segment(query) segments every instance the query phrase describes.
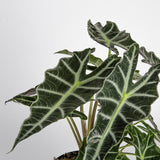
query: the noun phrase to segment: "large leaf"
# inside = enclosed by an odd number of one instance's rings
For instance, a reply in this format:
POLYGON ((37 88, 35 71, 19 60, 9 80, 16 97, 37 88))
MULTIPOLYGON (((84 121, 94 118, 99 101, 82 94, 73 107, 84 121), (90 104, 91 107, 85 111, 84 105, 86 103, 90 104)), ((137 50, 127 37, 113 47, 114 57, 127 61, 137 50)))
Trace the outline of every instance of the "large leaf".
POLYGON ((133 78, 133 74, 136 68, 137 61, 138 55, 138 47, 134 44, 129 50, 129 51, 125 53, 122 61, 116 66, 114 70, 110 75, 110 76, 106 78, 103 86, 101 90, 97 93, 97 98, 102 107, 101 108, 98 114, 96 124, 94 128, 89 135, 87 142, 86 152, 83 160, 90 160, 90 159, 94 160, 101 159, 99 160, 105 159, 106 155, 113 145, 117 144, 121 138, 124 130, 127 125, 133 121, 139 120, 144 118, 149 115, 150 109, 150 105, 157 99, 158 95, 157 90, 158 78, 158 74, 160 71, 160 65, 155 66, 150 69, 141 79, 134 84, 132 80, 133 78))
POLYGON ((90 22, 92 21, 88 21, 88 32, 91 38, 97 42, 107 47, 113 51, 117 53, 118 53, 118 51, 115 47, 115 45, 127 50, 128 50, 131 45, 137 42, 133 41, 135 40, 132 40, 130 34, 125 32, 126 31, 120 31, 115 23, 111 22, 112 21, 107 21, 106 25, 102 26, 100 22, 99 22, 94 25, 90 22))
POLYGON ((141 55, 142 55, 144 59, 142 61, 145 63, 147 63, 151 65, 155 65, 160 64, 160 59, 156 56, 154 52, 151 51, 149 52, 146 51, 145 47, 141 47, 139 51, 141 55))
MULTIPOLYGON (((35 91, 36 91, 36 88, 32 88, 28 90, 27 91, 20 94, 19 94, 11 99, 10 98, 7 102, 6 100, 6 103, 12 101, 17 103, 21 103, 22 104, 30 107, 37 98, 37 95, 35 91)), ((75 110, 73 111, 67 116, 72 117, 78 117, 82 119, 83 120, 87 120, 87 116, 83 113, 79 111, 75 110)))
POLYGON ((104 80, 107 75, 109 75, 119 60, 118 56, 113 56, 108 59, 104 61, 102 65, 92 72, 86 76, 86 68, 88 61, 90 53, 93 52, 93 49, 87 49, 81 52, 75 52, 71 58, 62 58, 56 68, 47 70, 45 73, 45 79, 43 83, 38 86, 37 91, 37 99, 31 106, 31 114, 29 118, 25 120, 23 124, 16 140, 12 149, 21 141, 34 134, 40 131, 45 127, 54 122, 67 116, 72 112, 79 106, 87 102, 102 86, 104 80))
POLYGON ((160 149, 156 144, 154 141, 154 134, 152 132, 148 132, 148 134, 146 134, 142 132, 137 128, 131 125, 127 127, 127 131, 130 137, 131 138, 127 137, 126 136, 125 141, 130 144, 134 146, 135 148, 135 152, 137 159, 138 160, 159 160, 160 158, 160 149))
MULTIPOLYGON (((100 22, 99 22, 94 25, 90 22, 92 21, 88 21, 88 32, 91 38, 97 42, 107 47, 116 53, 118 53, 117 47, 116 49, 115 46, 118 46, 126 50, 128 50, 130 46, 136 43, 131 37, 129 33, 127 33, 124 31, 120 31, 117 26, 114 22, 108 21, 107 20, 106 25, 102 26, 100 22)), ((151 65, 155 65, 160 64, 160 59, 156 56, 154 52, 147 52, 145 48, 146 47, 140 47, 139 51, 141 55, 142 55, 144 59, 143 58, 142 62, 147 63, 151 65)))

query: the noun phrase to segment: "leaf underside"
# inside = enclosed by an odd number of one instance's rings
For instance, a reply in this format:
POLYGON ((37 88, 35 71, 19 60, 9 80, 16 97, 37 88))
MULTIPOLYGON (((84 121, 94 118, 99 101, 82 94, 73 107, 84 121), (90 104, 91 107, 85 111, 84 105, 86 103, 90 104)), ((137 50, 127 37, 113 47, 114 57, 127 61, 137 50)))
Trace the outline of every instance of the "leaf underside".
POLYGON ((123 60, 118 64, 110 75, 105 79, 104 84, 102 88, 98 93, 96 97, 98 101, 102 107, 98 113, 95 128, 91 131, 87 140, 87 145, 85 154, 83 160, 106 160, 107 154, 111 147, 117 144, 121 138, 124 130, 126 126, 130 123, 147 117, 150 112, 150 105, 157 99, 158 95, 157 90, 158 78, 158 74, 160 71, 160 65, 155 66, 151 67, 149 71, 138 81, 134 84, 132 81, 134 72, 136 68, 138 56, 138 50, 139 50, 137 45, 133 45, 124 55, 123 60))
POLYGON ((11 151, 12 151, 19 142, 36 133, 40 131, 47 126, 52 123, 69 115, 80 105, 85 103, 102 87, 105 77, 110 74, 116 64, 119 60, 118 56, 113 56, 108 59, 101 64, 98 68, 89 74, 86 74, 86 69, 90 54, 92 53, 94 49, 87 49, 81 52, 74 52, 73 56, 68 58, 62 58, 56 68, 47 70, 45 73, 45 78, 44 82, 39 85, 37 89, 37 98, 35 102, 34 101, 30 107, 31 114, 29 118, 24 121, 22 126, 11 151))

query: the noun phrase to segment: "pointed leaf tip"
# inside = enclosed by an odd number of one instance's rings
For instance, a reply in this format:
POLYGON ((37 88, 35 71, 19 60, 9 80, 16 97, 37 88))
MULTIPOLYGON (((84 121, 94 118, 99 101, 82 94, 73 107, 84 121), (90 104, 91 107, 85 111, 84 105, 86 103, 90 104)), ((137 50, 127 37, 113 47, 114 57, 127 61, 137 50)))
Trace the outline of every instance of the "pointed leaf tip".
POLYGON ((113 71, 105 80, 102 89, 98 93, 96 97, 98 101, 102 106, 98 113, 95 127, 90 133, 87 141, 88 143, 86 147, 86 151, 83 160, 87 160, 90 159, 94 160, 99 159, 105 159, 105 158, 112 146, 116 145, 122 137, 125 127, 132 122, 138 120, 143 119, 149 115, 150 111, 150 107, 152 103, 156 100, 158 96, 157 89, 158 79, 158 75, 160 71, 160 65, 152 67, 149 70, 140 80, 133 84, 133 76, 136 68, 139 50, 137 45, 132 45, 128 51, 124 55, 122 61, 118 63, 113 71))
POLYGON ((18 143, 36 133, 37 133, 50 124, 66 117, 72 112, 79 106, 89 101, 92 96, 102 87, 105 77, 109 75, 112 71, 112 70, 119 60, 116 55, 111 57, 105 61, 97 68, 92 72, 86 75, 86 69, 90 54, 95 50, 93 49, 86 49, 80 52, 74 52, 73 56, 68 58, 61 58, 56 68, 50 69, 45 72, 45 78, 44 82, 39 85, 37 89, 37 97, 36 101, 32 103, 31 107, 31 112, 30 117, 25 120, 22 125, 19 133, 15 141, 13 148, 13 150, 18 143))
POLYGON ((126 50, 128 50, 130 46, 136 43, 131 37, 130 34, 124 31, 120 31, 115 23, 111 22, 112 21, 107 21, 106 25, 102 26, 100 22, 99 22, 94 25, 90 22, 92 21, 88 21, 88 32, 91 38, 97 42, 107 47, 117 54, 118 54, 118 52, 117 48, 114 47, 117 46, 118 46, 126 50))
POLYGON ((141 47, 139 51, 141 52, 139 53, 143 56, 144 60, 143 58, 142 62, 152 65, 155 65, 160 64, 160 59, 156 56, 154 52, 150 51, 151 52, 146 52, 148 51, 144 48, 146 47, 141 47))

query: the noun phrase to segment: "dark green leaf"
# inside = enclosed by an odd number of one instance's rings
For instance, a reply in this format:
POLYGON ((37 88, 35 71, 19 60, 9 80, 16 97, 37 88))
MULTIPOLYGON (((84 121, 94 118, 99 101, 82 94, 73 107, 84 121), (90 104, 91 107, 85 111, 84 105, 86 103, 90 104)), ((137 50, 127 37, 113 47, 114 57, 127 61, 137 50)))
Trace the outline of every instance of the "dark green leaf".
POLYGON ((105 26, 102 26, 99 22, 94 25, 90 22, 92 21, 88 21, 88 32, 91 38, 97 42, 107 47, 116 53, 118 53, 117 47, 116 49, 115 46, 118 46, 124 49, 128 50, 131 45, 137 42, 131 39, 130 34, 125 32, 126 31, 120 31, 115 23, 108 21, 107 22, 105 26))
POLYGON ((77 157, 76 160, 82 160, 83 157, 85 152, 85 148, 87 144, 86 143, 86 138, 84 138, 83 141, 82 145, 80 149, 77 157))
POLYGON ((27 106, 31 106, 34 101, 35 103, 35 101, 37 98, 37 96, 30 96, 21 95, 14 97, 12 100, 15 102, 17 102, 27 106))
POLYGON ((160 158, 160 149, 156 144, 154 141, 154 134, 152 132, 148 132, 148 134, 146 134, 142 132, 137 128, 134 126, 131 125, 127 127, 128 135, 129 133, 130 138, 128 137, 127 136, 124 140, 128 143, 134 146, 135 148, 135 152, 137 159, 138 160, 159 160, 160 158))
POLYGON ((69 55, 73 55, 73 52, 70 51, 66 49, 56 52, 56 54, 62 54, 69 55))
POLYGON ((137 45, 133 45, 124 55, 123 59, 115 68, 111 74, 105 79, 104 84, 102 88, 98 93, 96 97, 99 102, 102 106, 97 116, 97 119, 95 127, 90 133, 87 142, 86 152, 83 160, 91 160, 89 159, 95 160, 99 159, 103 160, 112 146, 117 144, 121 138, 123 134, 125 127, 132 122, 138 120, 143 119, 149 115, 150 111, 150 105, 156 100, 158 96, 157 89, 157 85, 159 80, 158 78, 158 74, 160 71, 160 65, 155 66, 150 68, 150 69, 140 80, 133 84, 133 75, 136 68, 139 49, 138 49, 137 45))
MULTIPOLYGON (((130 160, 126 155, 121 153, 120 155, 119 153, 115 160, 130 160)), ((109 159, 108 158, 108 160, 109 160, 109 159)))
POLYGON ((91 65, 87 65, 87 70, 94 71, 97 67, 91 65))
POLYGON ((155 139, 160 142, 160 132, 156 129, 152 128, 150 125, 143 121, 140 122, 145 126, 145 127, 138 125, 137 127, 141 128, 143 130, 148 133, 148 132, 152 132, 155 136, 155 139))
POLYGON ((139 51, 140 53, 144 58, 142 61, 151 65, 155 65, 160 64, 160 59, 156 56, 154 52, 147 52, 145 48, 146 47, 141 47, 139 51))
POLYGON ((107 160, 116 160, 116 158, 119 152, 119 147, 121 143, 121 141, 118 142, 120 143, 118 143, 111 148, 106 155, 104 159, 107 160))
POLYGON ((37 86, 34 88, 32 88, 24 92, 19 94, 11 99, 7 100, 5 103, 12 101, 23 104, 24 105, 31 106, 33 102, 37 99, 36 90, 37 86))
POLYGON ((89 58, 89 63, 90 63, 96 66, 97 67, 98 67, 103 63, 102 59, 99 58, 94 56, 92 53, 89 58))
POLYGON ((79 111, 75 110, 69 114, 69 117, 78 117, 82 119, 83 120, 87 120, 87 116, 83 113, 79 111))
POLYGON ((108 59, 101 64, 98 68, 89 74, 86 75, 86 69, 90 54, 92 53, 94 49, 87 49, 81 52, 74 52, 73 56, 68 58, 62 58, 56 68, 47 70, 45 73, 45 78, 44 82, 39 85, 37 89, 37 100, 31 105, 30 110, 31 108, 31 113, 30 117, 25 120, 23 124, 16 140, 12 149, 13 150, 16 145, 21 141, 34 134, 40 131, 47 126, 52 123, 67 116, 72 112, 79 106, 89 101, 92 96, 102 87, 105 77, 109 75, 119 60, 118 56, 113 56, 108 59))

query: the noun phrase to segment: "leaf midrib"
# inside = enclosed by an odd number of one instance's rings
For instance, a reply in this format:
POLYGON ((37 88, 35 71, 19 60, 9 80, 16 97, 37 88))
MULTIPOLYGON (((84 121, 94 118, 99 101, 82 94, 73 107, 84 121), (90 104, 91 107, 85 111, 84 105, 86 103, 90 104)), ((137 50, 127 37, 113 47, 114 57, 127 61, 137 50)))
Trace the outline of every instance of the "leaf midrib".
POLYGON ((74 92, 74 91, 79 85, 79 83, 76 83, 66 92, 65 96, 63 96, 60 100, 54 107, 55 108, 51 108, 51 110, 38 122, 33 126, 35 127, 33 127, 25 134, 24 135, 21 139, 24 139, 22 138, 26 137, 26 135, 36 128, 38 125, 39 127, 41 123, 47 119, 45 118, 47 118, 59 107, 70 94, 74 92))
POLYGON ((89 77, 89 78, 82 81, 81 82, 82 86, 83 85, 89 82, 90 82, 100 75, 107 69, 109 65, 113 63, 115 60, 116 59, 112 59, 107 65, 107 66, 103 68, 98 72, 96 73, 98 74, 93 75, 95 76, 89 77))
POLYGON ((51 109, 41 120, 34 125, 34 127, 32 127, 29 131, 25 133, 21 139, 25 138, 27 134, 31 132, 33 130, 38 126, 40 126, 41 123, 46 120, 46 118, 50 116, 64 101, 66 99, 67 99, 68 96, 72 94, 70 93, 73 93, 77 87, 79 87, 81 84, 79 80, 79 74, 81 73, 84 63, 88 57, 87 55, 91 54, 90 53, 90 51, 86 56, 83 61, 80 62, 80 66, 78 70, 78 71, 75 76, 75 80, 74 84, 62 97, 58 102, 59 103, 55 103, 57 104, 52 108, 51 109))
POLYGON ((125 94, 124 95, 118 107, 119 108, 116 108, 113 114, 111 119, 110 120, 108 125, 107 126, 105 131, 103 132, 105 133, 102 137, 99 144, 97 150, 96 148, 96 153, 94 157, 93 156, 93 160, 95 160, 98 155, 102 145, 105 138, 109 132, 113 124, 115 119, 119 113, 121 109, 125 103, 129 96, 127 93, 125 94))
POLYGON ((131 95, 127 93, 128 86, 129 80, 132 70, 132 66, 134 59, 135 51, 136 53, 136 48, 134 48, 133 52, 134 54, 132 54, 131 60, 127 59, 129 63, 129 67, 126 78, 124 84, 125 82, 125 85, 123 89, 123 95, 121 100, 118 106, 116 107, 114 112, 113 115, 112 115, 108 125, 107 126, 105 132, 104 130, 104 134, 101 139, 99 143, 97 148, 96 153, 93 158, 93 160, 95 160, 98 155, 102 145, 105 138, 108 134, 113 124, 115 119, 119 113, 121 109, 125 103, 126 101, 130 96, 131 95))
POLYGON ((96 26, 95 27, 98 31, 104 40, 106 41, 107 45, 110 45, 111 42, 101 30, 96 26))
MULTIPOLYGON (((105 34, 96 26, 95 27, 98 31, 102 37, 106 42, 106 43, 109 47, 111 43, 112 43, 127 50, 128 48, 123 45, 121 45, 121 44, 114 41, 109 40, 105 34)), ((120 32, 120 31, 119 30, 119 32, 120 32)))

